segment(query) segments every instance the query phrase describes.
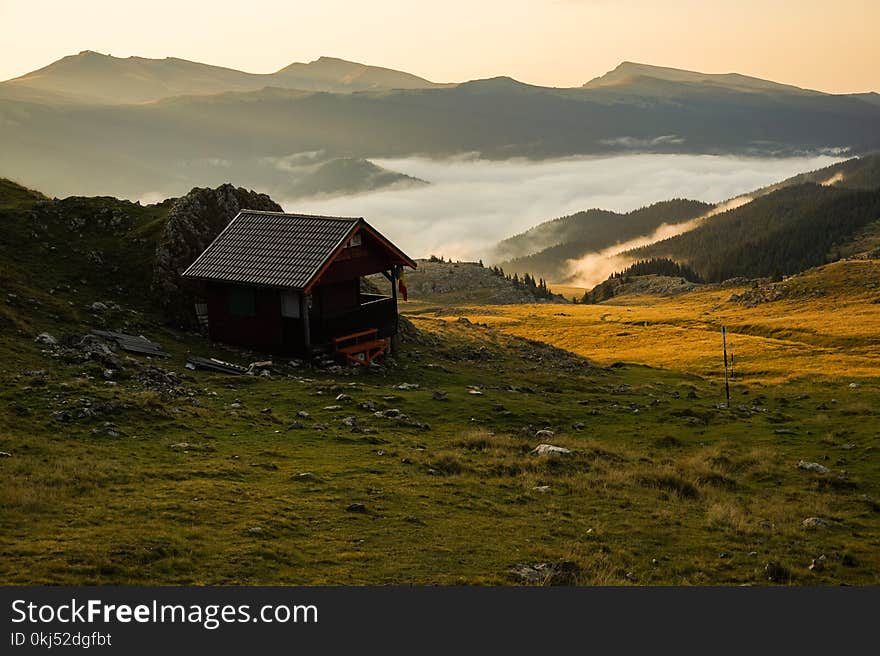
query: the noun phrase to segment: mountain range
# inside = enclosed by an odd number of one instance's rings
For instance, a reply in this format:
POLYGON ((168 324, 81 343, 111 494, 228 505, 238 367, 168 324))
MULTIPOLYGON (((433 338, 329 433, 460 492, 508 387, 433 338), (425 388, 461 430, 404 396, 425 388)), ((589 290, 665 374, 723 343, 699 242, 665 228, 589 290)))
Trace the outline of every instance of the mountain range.
POLYGON ((340 93, 382 89, 428 88, 441 86, 414 75, 385 68, 370 66, 325 56, 308 63, 293 63, 273 73, 257 74, 175 58, 153 59, 138 57, 118 58, 90 51, 83 51, 76 55, 65 57, 43 68, 5 82, 0 87, 4 96, 37 100, 86 104, 132 104, 145 103, 180 95, 207 95, 231 91, 246 92, 271 87, 340 93))
MULTIPOLYGON (((824 151, 861 153, 880 148, 880 105, 873 94, 832 95, 737 75, 711 75, 625 62, 609 73, 576 88, 539 87, 503 77, 441 85, 407 73, 324 57, 306 64, 295 63, 271 74, 259 75, 177 59, 116 58, 86 51, 0 85, 0 174, 55 194, 109 194, 132 198, 177 195, 196 185, 213 185, 231 179, 282 198, 296 197, 303 187, 282 163, 305 153, 320 153, 323 160, 418 156, 443 157, 475 152, 486 158, 528 157, 533 159, 628 152, 700 153, 774 155, 824 151)), ((348 183, 330 184, 329 193, 351 193, 348 183)))

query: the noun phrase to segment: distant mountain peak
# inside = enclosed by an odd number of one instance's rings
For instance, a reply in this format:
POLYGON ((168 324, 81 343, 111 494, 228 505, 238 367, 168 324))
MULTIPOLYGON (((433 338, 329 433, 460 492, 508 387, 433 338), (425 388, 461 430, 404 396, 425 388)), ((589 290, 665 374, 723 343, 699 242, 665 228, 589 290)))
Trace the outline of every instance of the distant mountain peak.
POLYGON ((646 78, 672 83, 687 84, 699 84, 750 92, 779 92, 803 94, 818 94, 818 92, 737 73, 706 73, 629 61, 623 61, 611 71, 584 84, 583 88, 594 89, 637 84, 638 80, 646 78))
POLYGON ((271 75, 287 83, 287 86, 309 90, 324 90, 347 91, 404 88, 428 88, 436 85, 428 80, 409 73, 384 67, 374 66, 330 56, 322 56, 308 63, 294 62, 271 75))
POLYGON ((459 84, 459 88, 466 90, 495 91, 504 90, 514 90, 518 91, 529 90, 545 90, 544 88, 531 85, 520 81, 508 76, 496 76, 494 77, 473 80, 459 84))
POLYGON ((309 63, 318 63, 322 62, 327 63, 338 63, 351 64, 361 66, 366 66, 363 64, 349 60, 337 57, 323 55, 309 63))

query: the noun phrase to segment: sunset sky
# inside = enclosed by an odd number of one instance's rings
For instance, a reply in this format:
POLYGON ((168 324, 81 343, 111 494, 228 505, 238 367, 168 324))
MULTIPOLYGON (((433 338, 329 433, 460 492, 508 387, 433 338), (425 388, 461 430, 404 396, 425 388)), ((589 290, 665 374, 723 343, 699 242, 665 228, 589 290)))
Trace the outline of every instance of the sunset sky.
POLYGON ((133 3, 116 0, 0 0, 0 24, 4 26, 0 49, 0 80, 24 74, 62 57, 87 49, 117 56, 177 57, 254 72, 271 72, 294 61, 312 61, 323 54, 403 70, 437 81, 456 81, 502 75, 547 86, 577 86, 626 60, 710 72, 737 72, 830 92, 880 91, 880 37, 880 0, 745 0, 717 2, 706 0, 447 0, 438 4, 405 0, 215 1, 157 0, 133 3))

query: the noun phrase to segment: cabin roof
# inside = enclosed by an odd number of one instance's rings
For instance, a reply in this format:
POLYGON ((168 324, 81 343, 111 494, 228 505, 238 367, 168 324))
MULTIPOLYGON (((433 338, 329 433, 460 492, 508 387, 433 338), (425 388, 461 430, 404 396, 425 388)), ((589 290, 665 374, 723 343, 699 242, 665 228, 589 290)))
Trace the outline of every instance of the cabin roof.
POLYGON ((362 218, 322 216, 248 210, 242 210, 191 265, 182 274, 184 278, 227 282, 237 284, 298 289, 307 289, 317 280, 329 264, 356 232, 363 229, 373 234, 388 251, 393 263, 415 267, 415 263, 362 218))

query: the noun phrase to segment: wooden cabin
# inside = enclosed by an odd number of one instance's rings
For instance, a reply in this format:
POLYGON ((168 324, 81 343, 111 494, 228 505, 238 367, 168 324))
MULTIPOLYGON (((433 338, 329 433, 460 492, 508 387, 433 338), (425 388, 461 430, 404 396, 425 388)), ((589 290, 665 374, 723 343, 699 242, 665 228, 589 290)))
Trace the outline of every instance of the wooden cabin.
POLYGON ((272 353, 306 355, 319 348, 361 363, 369 362, 389 348, 398 330, 397 293, 402 267, 415 268, 417 264, 362 218, 334 217, 242 210, 181 276, 189 281, 197 281, 206 306, 207 325, 212 340, 272 353), (382 272, 389 287, 388 296, 362 292, 361 278, 382 272))

